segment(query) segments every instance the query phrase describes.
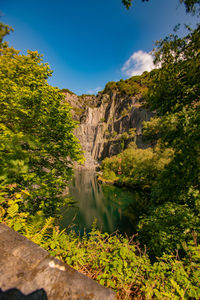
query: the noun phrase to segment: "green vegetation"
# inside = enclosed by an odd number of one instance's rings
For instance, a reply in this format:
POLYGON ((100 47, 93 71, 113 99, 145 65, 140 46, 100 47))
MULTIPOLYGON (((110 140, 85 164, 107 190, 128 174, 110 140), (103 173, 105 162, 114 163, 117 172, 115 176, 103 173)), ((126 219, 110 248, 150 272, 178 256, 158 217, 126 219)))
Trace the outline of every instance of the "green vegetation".
POLYGON ((148 210, 145 209, 138 226, 139 240, 146 245, 151 258, 159 257, 165 253, 170 253, 178 249, 180 256, 184 257, 184 243, 192 241, 194 234, 198 242, 200 237, 200 157, 200 107, 199 103, 200 87, 199 83, 200 73, 200 54, 199 50, 200 40, 200 26, 193 30, 189 29, 188 35, 182 39, 172 35, 158 43, 155 53, 156 62, 161 63, 161 68, 154 73, 146 98, 146 105, 152 110, 157 110, 157 115, 148 122, 144 123, 143 134, 154 142, 159 139, 157 146, 152 149, 141 150, 135 147, 127 149, 117 156, 105 159, 102 164, 103 177, 108 180, 112 178, 115 183, 149 190, 150 196, 148 210))
MULTIPOLYGON (((200 0, 178 0, 181 2, 179 3, 184 3, 186 10, 187 13, 191 13, 194 14, 199 12, 199 8, 200 0)), ((128 10, 132 5, 133 0, 121 0, 124 5, 128 10)), ((150 0, 141 0, 144 2, 148 2, 150 0)))
POLYGON ((123 96, 132 96, 139 95, 143 97, 145 97, 148 90, 149 85, 151 84, 152 78, 156 72, 156 70, 155 70, 151 72, 150 73, 146 72, 139 76, 134 76, 130 78, 125 80, 121 79, 120 81, 116 82, 109 82, 107 83, 103 92, 105 93, 109 93, 110 91, 114 91, 122 95, 123 96))
POLYGON ((78 100, 79 104, 81 107, 77 107, 75 106, 72 108, 76 115, 80 116, 84 115, 85 112, 88 107, 92 108, 96 107, 97 104, 96 97, 95 95, 90 95, 84 94, 80 96, 78 96, 78 100))
POLYGON ((25 213, 19 212, 18 204, 23 196, 23 192, 15 195, 5 203, 5 197, 0 199, 4 208, 0 210, 0 220, 24 235, 31 240, 48 250, 50 254, 67 263, 76 269, 99 282, 101 284, 110 287, 116 291, 118 299, 198 299, 200 294, 199 282, 200 274, 199 264, 200 262, 200 248, 196 243, 195 239, 188 244, 184 243, 185 255, 184 259, 180 260, 178 256, 171 254, 160 257, 157 262, 151 264, 147 254, 141 251, 137 244, 131 239, 125 238, 119 234, 109 235, 106 233, 103 234, 93 226, 92 230, 88 235, 84 234, 82 238, 74 232, 67 234, 54 225, 54 218, 45 219, 42 213, 38 212, 35 216, 25 213))
MULTIPOLYGON (((157 111, 157 116, 145 123, 143 132, 146 137, 158 142, 154 148, 141 150, 133 143, 119 155, 105 159, 102 163, 103 177, 118 184, 140 189, 147 195, 144 210, 137 227, 138 231, 137 242, 133 242, 133 238, 126 238, 119 234, 108 235, 97 230, 95 225, 90 233, 81 237, 74 232, 67 234, 59 229, 54 218, 60 205, 68 201, 61 195, 72 173, 73 161, 81 161, 82 157, 79 144, 73 133, 76 123, 72 120, 70 108, 65 102, 63 92, 47 84, 47 78, 52 74, 48 65, 42 62, 41 56, 36 52, 28 51, 27 55, 23 55, 3 41, 3 37, 13 29, 0 23, 0 107, 1 111, 0 122, 0 221, 19 232, 49 251, 53 255, 102 284, 115 290, 119 299, 200 299, 200 249, 199 245, 200 219, 200 99, 200 79, 200 25, 194 30, 189 29, 188 35, 182 39, 172 35, 158 43, 155 53, 156 61, 161 64, 160 69, 124 80, 107 83, 104 92, 114 91, 122 95, 132 96, 138 94, 144 98, 148 108, 157 111)), ((120 138, 122 149, 127 140, 135 137, 135 132, 132 130, 119 136, 114 133, 113 139, 120 138)), ((193 0, 183 0, 188 12, 193 12, 200 2, 193 0)), ((92 97, 88 96, 86 105, 94 105, 92 97)), ((132 2, 123 0, 128 7, 132 2)))
POLYGON ((128 132, 129 138, 134 138, 136 135, 136 129, 134 128, 130 128, 128 132))
POLYGON ((74 93, 68 89, 66 88, 62 89, 61 88, 61 92, 66 93, 68 93, 72 95, 75 95, 75 93, 74 93))
POLYGON ((124 132, 120 134, 119 135, 116 131, 112 131, 110 127, 110 132, 107 128, 105 131, 105 138, 110 141, 112 140, 113 141, 118 141, 122 143, 122 142, 124 143, 126 141, 130 140, 132 141, 136 135, 136 132, 134 128, 129 128, 131 129, 127 132, 124 132))
POLYGON ((200 27, 198 26, 194 31, 190 30, 188 35, 181 39, 176 36, 171 36, 158 44, 158 50, 156 53, 156 60, 162 62, 162 68, 157 72, 150 90, 148 103, 150 108, 157 110, 157 117, 144 125, 144 133, 148 136, 159 136, 162 148, 166 149, 170 147, 173 149, 174 153, 172 160, 166 166, 160 174, 157 180, 151 189, 152 201, 153 207, 148 216, 139 224, 141 234, 146 241, 148 239, 149 247, 154 248, 153 236, 156 232, 161 235, 159 239, 160 245, 154 250, 154 254, 164 249, 181 248, 181 242, 191 240, 193 233, 197 234, 197 240, 199 240, 200 226, 200 146, 199 142, 200 138, 200 108, 199 103, 200 87, 199 83, 200 69, 200 54, 199 50, 200 34, 200 27), (165 221, 160 220, 165 215, 165 221), (155 228, 157 223, 157 231, 155 228))
MULTIPOLYGON (((63 102, 64 96, 58 89, 48 85, 47 79, 52 73, 48 65, 42 62, 41 56, 36 52, 28 51, 27 55, 21 55, 18 51, 13 48, 9 48, 7 43, 0 43, 0 108, 1 112, 0 119, 0 182, 1 186, 11 185, 16 187, 12 189, 11 193, 15 192, 19 189, 27 190, 29 194, 25 202, 20 203, 22 209, 33 212, 42 209, 46 215, 53 215, 61 204, 63 204, 62 192, 72 173, 72 167, 73 161, 81 160, 81 156, 80 147, 76 138, 73 133, 76 124, 72 119, 69 105, 63 102)), ((8 33, 9 27, 2 25, 0 32, 2 34, 1 41, 4 35, 8 33)))
POLYGON ((92 94, 83 94, 79 96, 81 98, 90 97, 88 98, 93 97, 96 95, 92 94))
MULTIPOLYGON (((155 183, 156 179, 163 169, 165 165, 169 163, 170 160, 173 156, 173 152, 171 149, 161 150, 158 146, 153 150, 150 148, 144 150, 138 149, 134 142, 131 142, 128 147, 128 148, 118 155, 103 160, 102 163, 103 174, 102 177, 108 180, 112 180, 112 178, 115 178, 115 183, 119 185, 123 185, 136 188, 146 189, 151 187, 155 183), (112 176, 114 172, 115 176, 112 176)), ((127 138, 124 132, 122 137, 122 141, 129 137, 127 133, 127 138)))
POLYGON ((84 114, 85 110, 84 108, 74 107, 73 108, 74 113, 78 116, 82 116, 84 114))
POLYGON ((100 122, 103 123, 105 122, 105 118, 104 117, 100 119, 100 122))
POLYGON ((121 114, 122 117, 124 117, 128 115, 128 110, 125 108, 124 108, 121 114))

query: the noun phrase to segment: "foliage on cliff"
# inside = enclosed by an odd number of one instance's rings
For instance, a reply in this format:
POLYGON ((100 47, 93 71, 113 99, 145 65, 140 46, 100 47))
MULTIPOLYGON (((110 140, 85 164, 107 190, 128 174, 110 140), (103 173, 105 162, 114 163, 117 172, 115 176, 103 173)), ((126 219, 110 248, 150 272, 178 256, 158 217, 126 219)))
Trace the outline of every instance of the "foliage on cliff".
POLYGON ((71 94, 69 95, 74 95, 76 93, 74 93, 70 90, 66 88, 64 88, 60 90, 62 91, 60 92, 71 94))
MULTIPOLYGON (((81 159, 80 147, 76 138, 72 132, 75 127, 75 123, 72 119, 69 105, 63 102, 64 96, 58 89, 48 85, 47 80, 52 72, 47 64, 42 62, 42 58, 36 51, 34 52, 28 50, 27 55, 21 55, 17 50, 8 47, 7 43, 0 42, 0 108, 1 112, 0 119, 0 182, 1 186, 8 184, 17 184, 22 188, 28 190, 30 195, 24 205, 29 211, 35 211, 42 208, 48 214, 52 214, 61 201, 61 193, 71 173, 71 168, 73 161, 81 159)), ((8 26, 1 25, 1 31, 2 38, 9 30, 8 26)))
POLYGON ((140 96, 145 96, 148 90, 148 88, 151 83, 153 77, 156 70, 151 71, 153 72, 147 73, 149 72, 144 72, 142 75, 134 76, 130 78, 125 80, 121 79, 121 80, 116 82, 112 81, 113 82, 108 82, 105 87, 103 93, 115 92, 120 94, 123 96, 134 96, 136 95, 142 97, 140 96))

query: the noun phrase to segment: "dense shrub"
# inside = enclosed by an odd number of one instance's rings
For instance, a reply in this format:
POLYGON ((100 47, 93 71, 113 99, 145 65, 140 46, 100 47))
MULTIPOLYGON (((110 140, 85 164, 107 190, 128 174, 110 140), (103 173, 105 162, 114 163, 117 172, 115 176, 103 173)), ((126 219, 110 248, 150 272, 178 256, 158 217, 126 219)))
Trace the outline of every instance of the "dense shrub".
POLYGON ((181 250, 181 254, 183 254, 183 243, 190 241, 193 237, 193 235, 197 236, 200 231, 200 220, 199 216, 195 215, 194 210, 190 208, 186 205, 179 205, 175 203, 168 202, 163 205, 152 208, 149 212, 148 216, 142 218, 138 225, 138 229, 140 240, 145 244, 146 244, 149 250, 148 252, 153 256, 160 256, 164 253, 170 253, 177 249, 181 250))
POLYGON ((106 179, 111 179, 110 174, 114 172, 118 182, 125 185, 132 187, 150 188, 155 181, 157 177, 163 169, 166 164, 168 164, 174 152, 170 148, 163 151, 157 146, 154 150, 150 148, 144 150, 142 149, 138 149, 134 142, 132 142, 127 149, 120 154, 112 157, 104 159, 102 163, 103 177, 106 176, 106 179))

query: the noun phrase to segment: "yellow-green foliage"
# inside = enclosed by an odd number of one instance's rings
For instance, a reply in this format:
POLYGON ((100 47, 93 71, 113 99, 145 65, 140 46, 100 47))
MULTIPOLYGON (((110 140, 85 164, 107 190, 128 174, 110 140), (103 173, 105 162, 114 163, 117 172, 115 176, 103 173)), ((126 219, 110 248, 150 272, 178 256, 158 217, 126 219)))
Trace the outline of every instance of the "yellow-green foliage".
POLYGON ((23 187, 31 191, 27 205, 30 211, 41 209, 46 210, 46 214, 53 215, 59 204, 63 202, 60 196, 72 172, 72 162, 81 159, 81 153, 78 139, 74 136, 73 131, 76 125, 72 119, 70 107, 64 100, 64 95, 56 88, 49 85, 47 79, 52 73, 48 65, 42 61, 42 56, 36 51, 27 51, 27 55, 23 55, 18 51, 13 48, 9 48, 7 43, 3 43, 2 38, 9 31, 8 27, 0 24, 0 135, 0 185, 18 183, 23 187))
POLYGON ((116 156, 114 156, 109 158, 105 158, 102 162, 102 165, 101 165, 103 172, 103 177, 105 177, 105 179, 110 179, 109 176, 109 172, 114 172, 116 176, 117 176, 120 165, 120 155, 116 156))
POLYGON ((180 260, 177 255, 165 255, 152 265, 148 256, 139 249, 138 245, 134 243, 132 238, 124 238, 121 234, 108 235, 97 230, 94 223, 92 231, 88 234, 85 234, 81 237, 74 232, 66 233, 53 224, 54 220, 51 218, 45 219, 43 214, 39 211, 34 217, 28 213, 20 212, 18 204, 26 191, 13 195, 12 201, 7 199, 8 195, 1 195, 0 216, 0 221, 8 225, 45 249, 54 256, 107 287, 114 289, 117 295, 117 299, 199 299, 200 295, 200 271, 199 267, 200 259, 200 247, 193 241, 184 244, 186 254, 184 259, 180 260))
POLYGON ((132 142, 127 149, 120 154, 111 158, 107 158, 102 162, 103 176, 106 179, 110 179, 109 172, 114 178, 113 171, 118 181, 118 182, 129 186, 136 186, 140 187, 149 188, 154 182, 156 178, 163 169, 165 165, 169 163, 174 151, 170 149, 166 149, 163 152, 158 146, 154 149, 149 148, 147 149, 138 149, 136 145, 132 142))
POLYGON ((150 72, 152 73, 144 72, 142 75, 138 76, 134 76, 126 80, 121 79, 121 80, 117 82, 111 81, 113 82, 108 82, 105 87, 104 92, 115 91, 121 94, 122 95, 134 96, 135 95, 146 96, 148 89, 155 71, 150 72))
POLYGON ((75 95, 75 93, 74 93, 68 89, 66 88, 62 89, 61 92, 65 93, 69 93, 71 95, 75 95))

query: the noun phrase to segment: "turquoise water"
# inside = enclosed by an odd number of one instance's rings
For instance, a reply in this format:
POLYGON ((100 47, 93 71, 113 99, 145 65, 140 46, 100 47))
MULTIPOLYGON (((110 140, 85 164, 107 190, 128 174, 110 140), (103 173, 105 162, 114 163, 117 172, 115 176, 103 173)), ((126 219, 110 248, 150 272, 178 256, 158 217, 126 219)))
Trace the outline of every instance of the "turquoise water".
POLYGON ((144 200, 138 192, 124 188, 107 185, 100 185, 97 181, 95 172, 92 172, 83 170, 81 171, 76 171, 75 175, 69 187, 69 195, 74 202, 75 202, 72 207, 67 207, 62 211, 63 217, 61 224, 62 228, 73 228, 81 233, 90 231, 95 218, 97 221, 97 227, 104 232, 112 233, 118 230, 122 233, 130 235, 135 233, 137 223, 143 207, 146 205, 144 200))

